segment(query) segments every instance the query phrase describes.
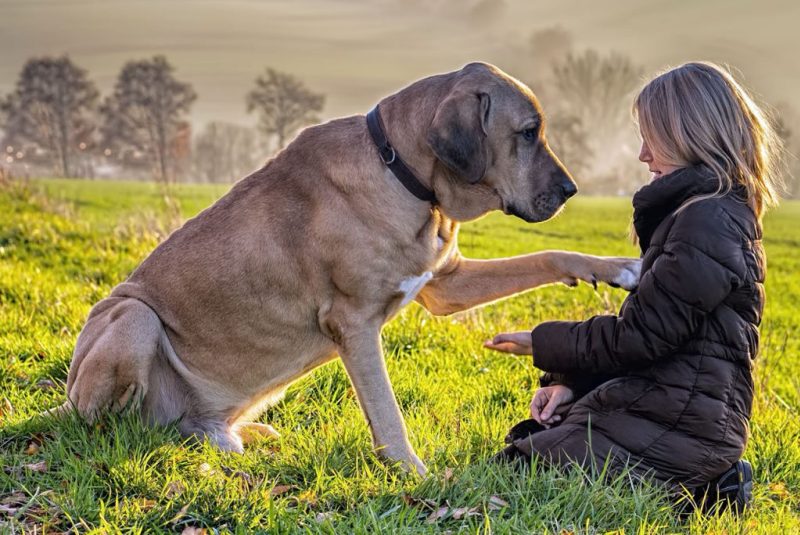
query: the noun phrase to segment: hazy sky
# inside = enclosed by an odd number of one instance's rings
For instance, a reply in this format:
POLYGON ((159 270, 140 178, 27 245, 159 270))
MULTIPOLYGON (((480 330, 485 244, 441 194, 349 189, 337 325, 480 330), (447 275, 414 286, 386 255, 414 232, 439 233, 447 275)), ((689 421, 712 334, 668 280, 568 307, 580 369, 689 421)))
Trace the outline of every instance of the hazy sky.
POLYGON ((651 74, 668 65, 694 59, 708 59, 736 66, 746 83, 771 102, 786 101, 800 109, 800 0, 764 0, 757 2, 728 0, 231 0, 0 0, 0 95, 12 90, 24 61, 31 56, 68 53, 75 62, 85 67, 103 92, 109 91, 124 61, 164 53, 177 69, 178 78, 192 83, 199 95, 192 117, 200 123, 216 119, 253 124, 254 118, 245 114, 244 96, 266 65, 295 74, 310 87, 327 95, 324 117, 366 112, 379 98, 424 75, 456 69, 472 60, 487 60, 524 79, 531 80, 529 36, 538 30, 558 25, 572 33, 576 49, 595 48, 602 52, 616 50, 628 54, 651 74))

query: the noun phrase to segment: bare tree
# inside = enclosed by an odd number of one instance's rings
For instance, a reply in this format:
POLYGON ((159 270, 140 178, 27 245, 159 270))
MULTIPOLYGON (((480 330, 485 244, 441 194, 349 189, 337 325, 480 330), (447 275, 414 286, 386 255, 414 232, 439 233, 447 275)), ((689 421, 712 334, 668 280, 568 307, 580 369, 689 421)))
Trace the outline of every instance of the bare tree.
POLYGON ((572 51, 573 41, 572 34, 559 25, 538 30, 532 33, 528 41, 527 63, 530 70, 529 77, 531 81, 531 87, 544 95, 552 85, 554 66, 560 62, 572 51))
POLYGON ((24 66, 18 79, 15 91, 0 102, 5 133, 3 146, 30 142, 37 148, 47 151, 61 176, 72 176, 72 160, 76 151, 87 149, 94 129, 93 114, 98 95, 95 85, 88 79, 86 71, 73 63, 67 55, 59 58, 46 57, 30 59, 24 66))
POLYGON ((627 57, 616 52, 603 57, 595 50, 588 50, 579 55, 569 53, 564 60, 554 65, 553 70, 555 86, 560 98, 591 131, 601 133, 615 132, 629 116, 631 94, 641 82, 643 70, 637 66, 627 57))
POLYGON ((593 152, 587 130, 582 120, 559 96, 554 79, 555 66, 559 65, 572 51, 573 41, 572 34, 559 25, 536 30, 529 38, 524 52, 525 66, 522 70, 525 74, 529 86, 534 90, 544 106, 547 119, 547 139, 556 154, 570 171, 579 175, 589 170, 593 152))
POLYGON ((188 152, 190 133, 188 122, 184 120, 197 96, 190 84, 178 81, 173 75, 174 69, 164 56, 156 56, 148 60, 132 61, 125 64, 117 79, 112 95, 106 98, 101 108, 104 119, 103 132, 107 145, 127 146, 150 156, 154 164, 157 179, 166 184, 176 175, 178 155, 188 152))
POLYGON ((553 104, 550 108, 553 119, 562 121, 575 120, 575 132, 566 138, 572 140, 571 153, 581 152, 587 161, 580 161, 577 169, 591 174, 591 178, 578 180, 585 191, 600 193, 630 193, 642 183, 643 175, 636 160, 639 141, 632 124, 630 111, 633 94, 642 81, 643 69, 633 63, 631 59, 618 53, 611 53, 604 56, 592 49, 579 54, 570 53, 553 64, 550 93, 553 104), (584 143, 575 145, 576 140, 584 143))
POLYGON ((208 124, 195 140, 193 153, 194 157, 194 170, 204 182, 233 182, 241 178, 258 167, 261 160, 259 156, 262 152, 257 141, 257 134, 252 128, 230 123, 216 121, 208 124))
POLYGON ((549 116, 547 124, 547 139, 554 152, 571 172, 581 174, 588 172, 591 164, 593 153, 587 132, 579 118, 562 110, 549 116))
POLYGON ((287 141, 298 129, 319 120, 316 114, 322 111, 325 99, 324 95, 312 92, 298 79, 291 75, 267 67, 267 71, 256 79, 256 86, 246 97, 247 112, 256 111, 259 115, 259 128, 266 137, 276 136, 278 149, 282 149, 287 141))
POLYGON ((791 104, 785 102, 779 102, 771 111, 770 118, 776 134, 780 137, 783 144, 784 153, 780 156, 784 157, 783 168, 787 176, 785 181, 787 188, 787 193, 794 197, 798 196, 798 179, 800 179, 800 138, 796 135, 800 128, 800 116, 791 104))

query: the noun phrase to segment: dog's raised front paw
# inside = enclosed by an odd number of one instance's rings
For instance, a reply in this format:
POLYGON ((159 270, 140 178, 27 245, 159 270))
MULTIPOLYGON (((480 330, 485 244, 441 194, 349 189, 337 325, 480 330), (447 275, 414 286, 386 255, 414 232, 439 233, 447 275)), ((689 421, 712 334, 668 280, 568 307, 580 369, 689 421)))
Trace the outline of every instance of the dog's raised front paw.
POLYGON ((602 280, 612 286, 620 287, 631 292, 638 286, 641 272, 641 260, 637 258, 609 258, 605 260, 610 263, 609 277, 602 280))

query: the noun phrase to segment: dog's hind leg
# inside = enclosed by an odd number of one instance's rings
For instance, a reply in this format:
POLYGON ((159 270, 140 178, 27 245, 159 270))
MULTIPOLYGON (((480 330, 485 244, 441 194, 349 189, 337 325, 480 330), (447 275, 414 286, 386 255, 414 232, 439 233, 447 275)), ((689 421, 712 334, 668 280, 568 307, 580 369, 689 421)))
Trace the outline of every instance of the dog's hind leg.
POLYGON ((199 396, 197 391, 192 393, 195 398, 188 409, 183 415, 179 424, 179 430, 185 436, 193 435, 201 440, 205 439, 221 450, 242 453, 244 444, 250 444, 264 439, 276 438, 280 436, 271 425, 249 421, 250 417, 260 412, 263 406, 280 397, 283 393, 283 389, 270 395, 266 396, 237 416, 233 415, 236 411, 231 403, 221 403, 219 397, 211 396, 216 399, 214 403, 209 403, 208 397, 199 396))
POLYGON ((270 425, 256 422, 238 422, 233 427, 233 431, 238 434, 244 444, 251 444, 262 440, 279 438, 280 434, 270 425))
POLYGON ((147 305, 133 298, 110 297, 99 302, 93 309, 77 341, 67 381, 68 402, 86 419, 93 420, 99 411, 107 409, 118 410, 132 402, 139 403, 148 391, 148 376, 151 365, 158 352, 163 326, 157 315, 147 305))
POLYGON ((206 440, 220 450, 225 451, 239 453, 244 453, 243 444, 242 440, 229 423, 223 419, 208 416, 204 417, 194 416, 187 416, 180 421, 179 426, 179 430, 183 436, 195 436, 199 441, 206 440))

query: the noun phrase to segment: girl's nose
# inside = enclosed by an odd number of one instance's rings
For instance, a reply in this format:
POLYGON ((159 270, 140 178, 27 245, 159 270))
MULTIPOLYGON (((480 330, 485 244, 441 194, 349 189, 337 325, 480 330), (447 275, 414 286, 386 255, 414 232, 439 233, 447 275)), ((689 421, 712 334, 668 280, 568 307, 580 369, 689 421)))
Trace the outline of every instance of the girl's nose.
POLYGON ((647 143, 642 142, 640 152, 638 158, 641 162, 648 163, 652 161, 652 156, 649 149, 646 144, 647 143))

